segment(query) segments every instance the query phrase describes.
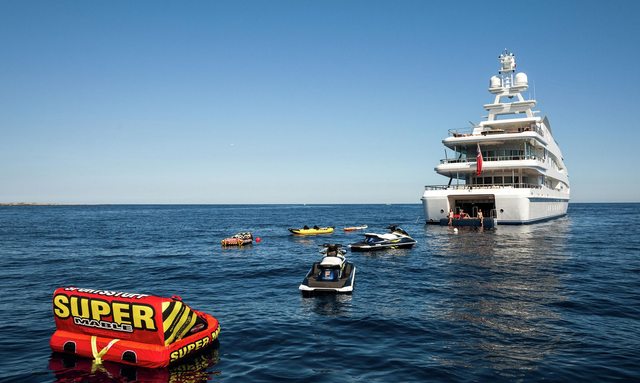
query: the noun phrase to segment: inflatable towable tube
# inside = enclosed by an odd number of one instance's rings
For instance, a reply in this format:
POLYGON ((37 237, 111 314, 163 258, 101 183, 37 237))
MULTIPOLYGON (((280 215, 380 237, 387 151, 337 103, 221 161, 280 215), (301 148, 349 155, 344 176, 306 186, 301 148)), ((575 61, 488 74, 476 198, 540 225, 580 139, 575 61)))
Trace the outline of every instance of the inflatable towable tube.
POLYGON ((252 244, 253 237, 251 232, 240 232, 231 237, 226 238, 220 241, 223 247, 230 246, 243 246, 247 244, 252 244))
POLYGON ((209 370, 219 361, 218 348, 210 347, 192 357, 188 357, 180 362, 163 368, 147 368, 120 364, 115 362, 103 361, 102 365, 96 366, 91 359, 53 352, 49 361, 49 369, 55 376, 55 381, 60 383, 99 382, 173 383, 207 382, 220 372, 209 370))
POLYGON ((165 367, 199 351, 212 346, 217 339, 220 331, 218 320, 212 316, 192 309, 181 301, 179 297, 167 298, 148 295, 102 290, 87 289, 72 287, 63 287, 55 290, 53 298, 53 310, 57 329, 52 336, 50 344, 53 351, 71 354, 94 359, 94 363, 101 364, 103 360, 150 368, 165 367))

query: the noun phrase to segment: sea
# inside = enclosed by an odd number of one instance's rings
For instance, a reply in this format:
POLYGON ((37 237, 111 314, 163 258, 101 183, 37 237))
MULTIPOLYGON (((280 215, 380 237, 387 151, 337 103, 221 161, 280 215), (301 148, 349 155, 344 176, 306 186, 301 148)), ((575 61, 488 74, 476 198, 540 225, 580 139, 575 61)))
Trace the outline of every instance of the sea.
POLYGON ((539 382, 601 382, 640 381, 640 204, 570 203, 567 216, 535 225, 499 226, 493 229, 439 227, 425 224, 420 204, 340 205, 108 205, 86 206, 0 206, 0 382, 539 382), (218 344, 198 359, 167 369, 152 370, 94 365, 89 361, 52 354, 48 341, 55 330, 52 303, 54 289, 67 286, 181 297, 191 307, 214 315, 222 323, 218 344), (364 231, 344 232, 343 227, 367 224, 366 232, 385 233, 387 225, 398 224, 417 240, 415 248, 346 254, 357 270, 353 294, 303 297, 297 288, 325 243, 351 244, 364 238, 364 231), (241 231, 250 231, 261 242, 240 248, 222 248, 220 240, 241 231), (287 228, 305 226, 336 226, 333 235, 292 236, 287 228))

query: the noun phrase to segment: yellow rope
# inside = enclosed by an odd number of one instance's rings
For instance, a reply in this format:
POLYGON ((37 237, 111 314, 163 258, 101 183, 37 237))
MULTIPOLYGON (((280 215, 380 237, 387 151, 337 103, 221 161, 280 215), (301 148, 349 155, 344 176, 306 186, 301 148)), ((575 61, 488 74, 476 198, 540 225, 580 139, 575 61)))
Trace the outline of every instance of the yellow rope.
POLYGON ((107 346, 102 349, 103 350, 98 351, 97 346, 97 337, 92 335, 91 339, 92 355, 93 353, 94 360, 93 364, 96 365, 101 365, 102 363, 102 358, 108 351, 119 339, 114 339, 109 342, 107 346))

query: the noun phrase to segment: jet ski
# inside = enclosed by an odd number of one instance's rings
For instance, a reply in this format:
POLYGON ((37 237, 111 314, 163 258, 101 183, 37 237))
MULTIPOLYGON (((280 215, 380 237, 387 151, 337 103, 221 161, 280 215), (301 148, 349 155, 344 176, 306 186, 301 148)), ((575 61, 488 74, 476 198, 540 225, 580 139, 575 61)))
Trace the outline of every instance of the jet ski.
POLYGON ((350 262, 346 261, 345 256, 346 252, 340 244, 325 244, 320 252, 324 255, 319 262, 315 262, 298 288, 302 292, 303 296, 307 296, 317 292, 342 293, 351 293, 354 287, 356 267, 350 262))
POLYGON ((391 232, 382 234, 372 233, 365 233, 365 240, 363 241, 348 245, 352 251, 369 251, 385 249, 400 249, 413 247, 416 243, 416 241, 408 235, 408 233, 401 228, 395 225, 392 225, 386 228, 391 232))

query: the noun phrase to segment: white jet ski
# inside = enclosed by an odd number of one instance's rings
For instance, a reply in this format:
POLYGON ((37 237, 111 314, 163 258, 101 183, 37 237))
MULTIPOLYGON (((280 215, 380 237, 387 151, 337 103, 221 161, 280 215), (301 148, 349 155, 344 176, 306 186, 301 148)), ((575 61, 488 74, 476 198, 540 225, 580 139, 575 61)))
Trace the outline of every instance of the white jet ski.
POLYGON ((349 245, 350 249, 353 251, 371 251, 385 249, 399 249, 412 248, 417 243, 414 239, 410 237, 408 233, 401 228, 395 225, 392 225, 386 228, 391 232, 382 234, 372 233, 365 233, 365 240, 349 245))
POLYGON ((318 292, 341 293, 352 293, 354 285, 356 268, 352 263, 347 261, 345 257, 346 251, 338 244, 324 244, 321 252, 323 257, 319 262, 315 262, 307 274, 299 287, 303 295, 311 295, 318 292))

